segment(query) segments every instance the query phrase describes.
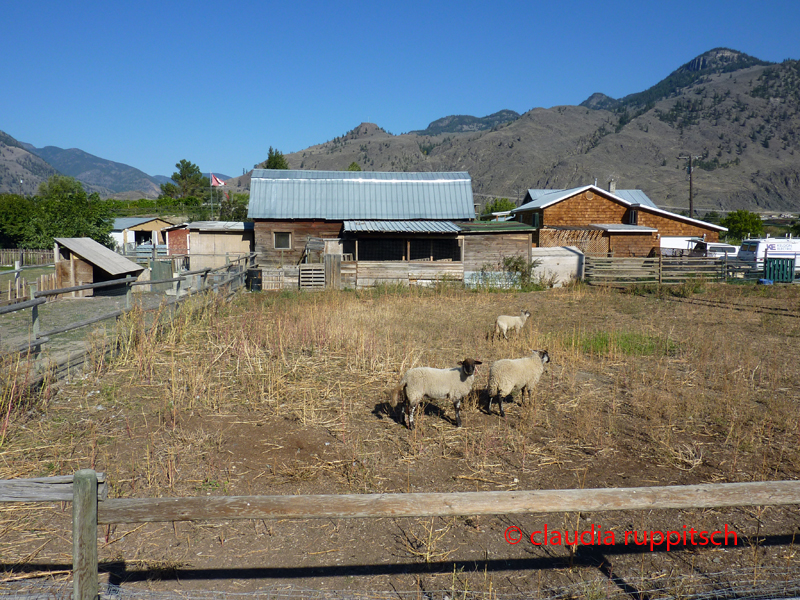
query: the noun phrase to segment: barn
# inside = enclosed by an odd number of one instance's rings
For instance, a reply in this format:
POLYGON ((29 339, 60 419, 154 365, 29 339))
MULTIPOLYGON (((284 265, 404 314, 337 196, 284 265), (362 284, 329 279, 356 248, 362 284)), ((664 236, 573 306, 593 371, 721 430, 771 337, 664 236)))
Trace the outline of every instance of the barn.
POLYGON ((511 211, 515 218, 535 228, 532 241, 536 247, 553 247, 574 246, 591 255, 611 255, 621 257, 646 256, 653 254, 668 246, 668 239, 689 237, 718 242, 720 232, 728 231, 724 227, 662 210, 640 190, 616 190, 612 185, 608 191, 593 185, 563 190, 529 189, 522 205, 511 211))
POLYGON ((484 229, 476 225, 471 178, 467 172, 345 172, 260 169, 253 171, 248 216, 254 220, 255 249, 260 266, 265 269, 281 269, 289 282, 294 280, 293 270, 302 271, 300 266, 323 261, 323 256, 334 257, 338 274, 333 279, 346 286, 362 287, 384 282, 426 283, 444 278, 463 280, 466 266, 493 261, 502 251, 529 256, 532 228, 522 224, 484 229))

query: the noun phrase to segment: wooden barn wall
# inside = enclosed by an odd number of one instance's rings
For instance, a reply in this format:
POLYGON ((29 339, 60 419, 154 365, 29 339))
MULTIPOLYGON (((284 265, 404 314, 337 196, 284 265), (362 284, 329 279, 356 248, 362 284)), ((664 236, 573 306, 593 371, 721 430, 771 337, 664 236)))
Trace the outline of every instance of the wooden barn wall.
POLYGON ((584 227, 591 224, 623 223, 628 209, 626 205, 609 199, 588 190, 578 195, 574 196, 543 209, 542 226, 564 227, 575 226, 584 227))
MULTIPOLYGON (((675 219, 668 218, 664 216, 640 210, 638 213, 638 224, 644 226, 656 228, 661 236, 693 236, 702 237, 705 233, 707 241, 714 242, 719 242, 719 233, 717 230, 696 225, 675 219)), ((655 246, 660 245, 656 242, 655 246)))
POLYGON ((463 242, 463 269, 466 273, 479 271, 487 264, 495 267, 501 263, 503 258, 521 255, 530 260, 531 234, 511 233, 501 234, 486 234, 464 235, 463 242))
MULTIPOLYGON (((94 268, 92 264, 73 254, 72 258, 64 259, 55 264, 56 280, 56 287, 62 288, 94 283, 94 268)), ((88 297, 93 295, 93 290, 89 289, 76 292, 72 294, 81 297, 88 297)), ((62 256, 66 251, 62 248, 62 256)))
POLYGON ((367 261, 351 262, 341 262, 341 282, 343 287, 358 288, 372 287, 376 285, 400 283, 410 285, 431 285, 444 279, 463 281, 463 270, 462 263, 446 261, 439 262, 421 261, 395 261, 389 262, 367 261))
POLYGON ((646 257, 650 255, 651 251, 659 246, 659 242, 655 233, 633 234, 606 234, 609 238, 610 251, 614 257, 646 257))
POLYGON ((327 238, 340 236, 343 224, 341 221, 256 221, 254 225, 255 241, 255 251, 258 255, 258 260, 262 265, 279 266, 283 263, 292 265, 300 263, 306 243, 309 237, 327 238), (273 232, 290 232, 292 248, 288 250, 275 250, 273 232))

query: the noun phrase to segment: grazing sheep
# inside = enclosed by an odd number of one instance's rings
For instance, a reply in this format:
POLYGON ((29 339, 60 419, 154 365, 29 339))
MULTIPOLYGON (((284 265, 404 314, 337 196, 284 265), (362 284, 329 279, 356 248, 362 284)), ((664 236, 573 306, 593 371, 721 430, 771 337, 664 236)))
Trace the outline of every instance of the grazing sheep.
POLYGON ((414 429, 414 413, 417 406, 424 397, 435 399, 449 398, 454 404, 457 426, 461 427, 460 407, 462 398, 468 395, 472 389, 477 365, 483 364, 478 360, 467 358, 459 363, 460 367, 448 369, 440 369, 425 367, 420 367, 409 369, 392 392, 390 400, 391 407, 395 407, 399 401, 404 401, 405 424, 410 429, 414 429))
POLYGON ((531 314, 528 309, 520 311, 520 316, 514 316, 502 315, 497 317, 492 337, 492 342, 497 334, 502 333, 505 339, 509 339, 507 333, 509 329, 514 329, 518 334, 531 314))
POLYGON ((501 416, 505 417, 503 406, 503 399, 511 394, 516 390, 522 389, 522 395, 521 402, 524 402, 526 392, 530 399, 531 389, 536 385, 545 369, 545 365, 551 361, 547 350, 538 350, 533 352, 531 356, 517 359, 503 359, 495 361, 491 366, 488 383, 489 407, 490 414, 493 397, 497 397, 499 404, 499 411, 501 416))

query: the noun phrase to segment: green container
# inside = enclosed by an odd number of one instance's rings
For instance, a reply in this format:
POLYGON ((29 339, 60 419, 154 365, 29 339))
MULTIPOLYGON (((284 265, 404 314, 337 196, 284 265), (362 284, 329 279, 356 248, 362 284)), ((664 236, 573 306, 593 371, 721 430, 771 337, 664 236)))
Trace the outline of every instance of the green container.
POLYGON ((790 283, 794 281, 795 275, 795 258, 771 258, 767 257, 764 266, 764 278, 774 281, 776 283, 790 283))

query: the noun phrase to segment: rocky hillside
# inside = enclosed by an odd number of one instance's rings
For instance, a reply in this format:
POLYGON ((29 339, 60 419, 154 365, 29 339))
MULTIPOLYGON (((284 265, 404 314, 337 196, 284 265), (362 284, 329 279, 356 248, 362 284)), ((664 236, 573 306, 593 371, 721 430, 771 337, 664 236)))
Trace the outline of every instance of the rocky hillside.
POLYGON ((120 193, 136 190, 139 197, 156 198, 160 192, 160 185, 156 179, 133 167, 120 163, 103 159, 75 148, 71 149, 64 149, 53 146, 38 148, 29 145, 25 145, 27 149, 44 160, 62 174, 73 177, 83 183, 105 190, 101 195, 110 196, 120 193))
POLYGON ((47 180, 51 175, 56 174, 56 170, 42 159, 25 149, 22 144, 10 135, 0 131, 0 193, 13 193, 31 195, 38 189, 39 184, 47 180))
MULTIPOLYGON (((467 170, 471 174, 477 201, 496 197, 522 198, 527 188, 565 188, 597 182, 604 187, 612 177, 620 188, 641 188, 659 205, 671 210, 688 209, 688 177, 683 156, 696 156, 693 178, 696 210, 800 211, 800 62, 794 60, 772 65, 728 49, 715 49, 687 63, 646 91, 615 100, 598 92, 581 105, 534 109, 516 119, 500 123, 485 131, 390 135, 375 124, 362 124, 339 138, 286 156, 291 168, 343 170, 355 160, 364 170, 412 171, 467 170)), ((249 189, 249 175, 230 181, 241 190, 249 189)))

